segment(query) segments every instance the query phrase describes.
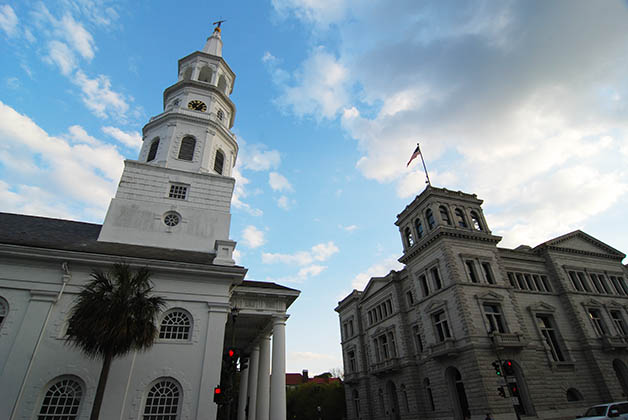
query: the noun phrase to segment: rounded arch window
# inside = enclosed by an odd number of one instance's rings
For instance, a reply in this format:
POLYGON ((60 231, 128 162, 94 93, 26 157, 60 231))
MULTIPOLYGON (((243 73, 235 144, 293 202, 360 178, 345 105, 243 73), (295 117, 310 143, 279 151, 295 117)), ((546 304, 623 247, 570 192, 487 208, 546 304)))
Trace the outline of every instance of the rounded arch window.
POLYGON ((582 395, 577 389, 573 388, 569 388, 566 393, 567 402, 568 401, 580 401, 584 399, 582 395))
POLYGON ((447 209, 444 205, 440 205, 442 206, 439 206, 439 210, 441 218, 446 225, 452 225, 448 210, 447 209))
POLYGON ((179 417, 180 407, 182 399, 182 392, 178 383, 173 378, 160 378, 150 388, 147 394, 142 419, 145 420, 177 420, 179 417))
POLYGON ((424 233, 422 222, 417 218, 415 221, 415 227, 417 234, 417 239, 421 239, 424 233))
POLYGON ((159 336, 160 339, 171 340, 190 340, 192 322, 191 317, 187 312, 181 309, 175 309, 168 312, 163 316, 160 327, 159 336))
POLYGON ((208 66, 204 66, 200 71, 199 75, 198 80, 202 82, 210 83, 212 78, 213 73, 212 69, 208 66))
POLYGON ((412 247, 414 245, 414 241, 411 230, 409 227, 406 227, 404 231, 404 235, 407 243, 409 247, 412 247))
POLYGON ((173 227, 178 225, 180 223, 181 219, 179 213, 172 211, 171 212, 167 212, 164 216, 163 220, 165 225, 169 227, 173 227))
POLYGON ((192 67, 188 67, 184 70, 183 75, 183 80, 190 80, 192 77, 193 69, 192 67))
POLYGON ((217 150, 215 158, 214 167, 215 172, 222 175, 223 173, 225 156, 223 152, 221 150, 217 150))
POLYGON ((425 213, 425 214, 429 229, 433 229, 435 226, 435 222, 433 214, 431 209, 427 209, 425 213))
POLYGON ((472 222, 472 225, 474 229, 479 231, 483 231, 482 223, 478 214, 476 211, 471 211, 470 214, 472 222))
POLYGON ((217 87, 218 87, 219 90, 226 94, 227 94, 227 81, 224 75, 220 75, 217 87))
POLYGON ((455 214, 457 219, 458 225, 463 228, 467 228, 468 227, 465 216, 463 212, 460 208, 456 208, 455 210, 455 214))
POLYGON ((150 147, 147 159, 147 162, 153 161, 156 157, 156 156, 158 149, 160 140, 158 136, 157 138, 153 139, 153 140, 150 147))
POLYGON ((184 160, 191 161, 193 160, 195 145, 196 147, 196 141, 192 136, 187 136, 182 139, 178 156, 178 159, 184 160))
POLYGON ((51 385, 47 388, 43 398, 37 419, 40 420, 57 420, 61 419, 68 420, 77 420, 83 394, 83 387, 78 378, 70 377, 61 377, 54 380, 51 385))
POLYGON ((0 329, 1 329, 5 319, 6 319, 9 310, 7 301, 4 298, 0 297, 0 329))

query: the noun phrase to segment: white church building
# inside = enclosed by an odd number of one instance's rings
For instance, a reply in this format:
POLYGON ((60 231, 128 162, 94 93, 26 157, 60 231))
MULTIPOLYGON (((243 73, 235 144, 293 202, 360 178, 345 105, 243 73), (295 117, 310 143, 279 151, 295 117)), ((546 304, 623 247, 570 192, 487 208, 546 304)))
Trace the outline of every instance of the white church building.
POLYGON ((235 181, 231 176, 239 149, 232 129, 236 109, 230 98, 236 76, 222 57, 221 28, 217 28, 202 49, 178 60, 178 81, 164 91, 164 112, 150 119, 143 130, 144 143, 137 160, 128 160, 103 225, 0 212, 0 420, 68 420, 89 418, 102 363, 89 359, 68 344, 65 335, 71 305, 94 269, 107 271, 117 262, 151 269, 154 293, 165 298, 167 305, 159 320, 160 335, 151 349, 113 360, 101 410, 101 419, 216 420, 218 408, 213 399, 214 388, 220 384, 224 350, 233 344, 250 363, 240 374, 238 399, 232 404, 239 420, 286 420, 285 372, 285 335, 286 311, 298 296, 299 291, 272 283, 245 280, 246 268, 236 265, 232 257, 236 243, 229 239, 231 202, 235 181))

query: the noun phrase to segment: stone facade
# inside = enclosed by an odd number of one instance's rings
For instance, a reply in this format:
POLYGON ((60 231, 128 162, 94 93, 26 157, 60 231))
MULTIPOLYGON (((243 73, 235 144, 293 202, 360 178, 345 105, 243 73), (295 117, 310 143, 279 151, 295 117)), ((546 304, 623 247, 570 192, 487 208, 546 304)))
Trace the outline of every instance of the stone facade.
POLYGON ((338 304, 343 351, 348 418, 352 420, 381 419, 462 419, 467 415, 479 420, 490 413, 493 419, 534 418, 544 419, 573 418, 588 406, 605 401, 624 400, 628 394, 628 296, 627 269, 621 262, 626 255, 581 231, 575 231, 532 248, 524 245, 511 250, 496 246, 501 238, 492 234, 482 212, 481 201, 474 195, 429 186, 396 217, 403 244, 403 270, 370 280, 363 292, 355 290, 338 304), (510 361, 512 371, 505 372, 504 361, 510 361), (494 361, 503 375, 497 376, 494 361))

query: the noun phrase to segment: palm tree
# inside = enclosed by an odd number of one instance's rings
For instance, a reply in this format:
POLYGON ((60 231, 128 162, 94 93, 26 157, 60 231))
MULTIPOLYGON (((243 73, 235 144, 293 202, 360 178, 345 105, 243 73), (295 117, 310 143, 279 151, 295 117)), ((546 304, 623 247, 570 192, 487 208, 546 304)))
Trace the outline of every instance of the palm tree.
POLYGON ((152 345, 158 332, 155 320, 166 302, 161 297, 152 295, 151 273, 145 267, 133 272, 127 264, 117 263, 108 274, 96 269, 91 274, 92 279, 81 291, 71 311, 67 333, 70 343, 78 348, 90 358, 103 360, 102 366, 91 414, 89 420, 98 420, 101 405, 112 360, 128 353, 133 350, 146 350, 152 345))

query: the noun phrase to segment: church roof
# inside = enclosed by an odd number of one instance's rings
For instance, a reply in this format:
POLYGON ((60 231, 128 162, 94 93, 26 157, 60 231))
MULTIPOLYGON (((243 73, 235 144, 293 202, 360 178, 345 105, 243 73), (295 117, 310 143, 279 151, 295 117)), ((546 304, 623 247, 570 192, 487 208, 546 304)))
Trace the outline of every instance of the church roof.
POLYGON ((51 249, 128 257, 143 258, 190 263, 208 265, 212 264, 214 255, 203 252, 185 251, 154 247, 115 243, 99 242, 98 238, 102 225, 90 223, 0 212, 0 244, 6 244, 51 249))

